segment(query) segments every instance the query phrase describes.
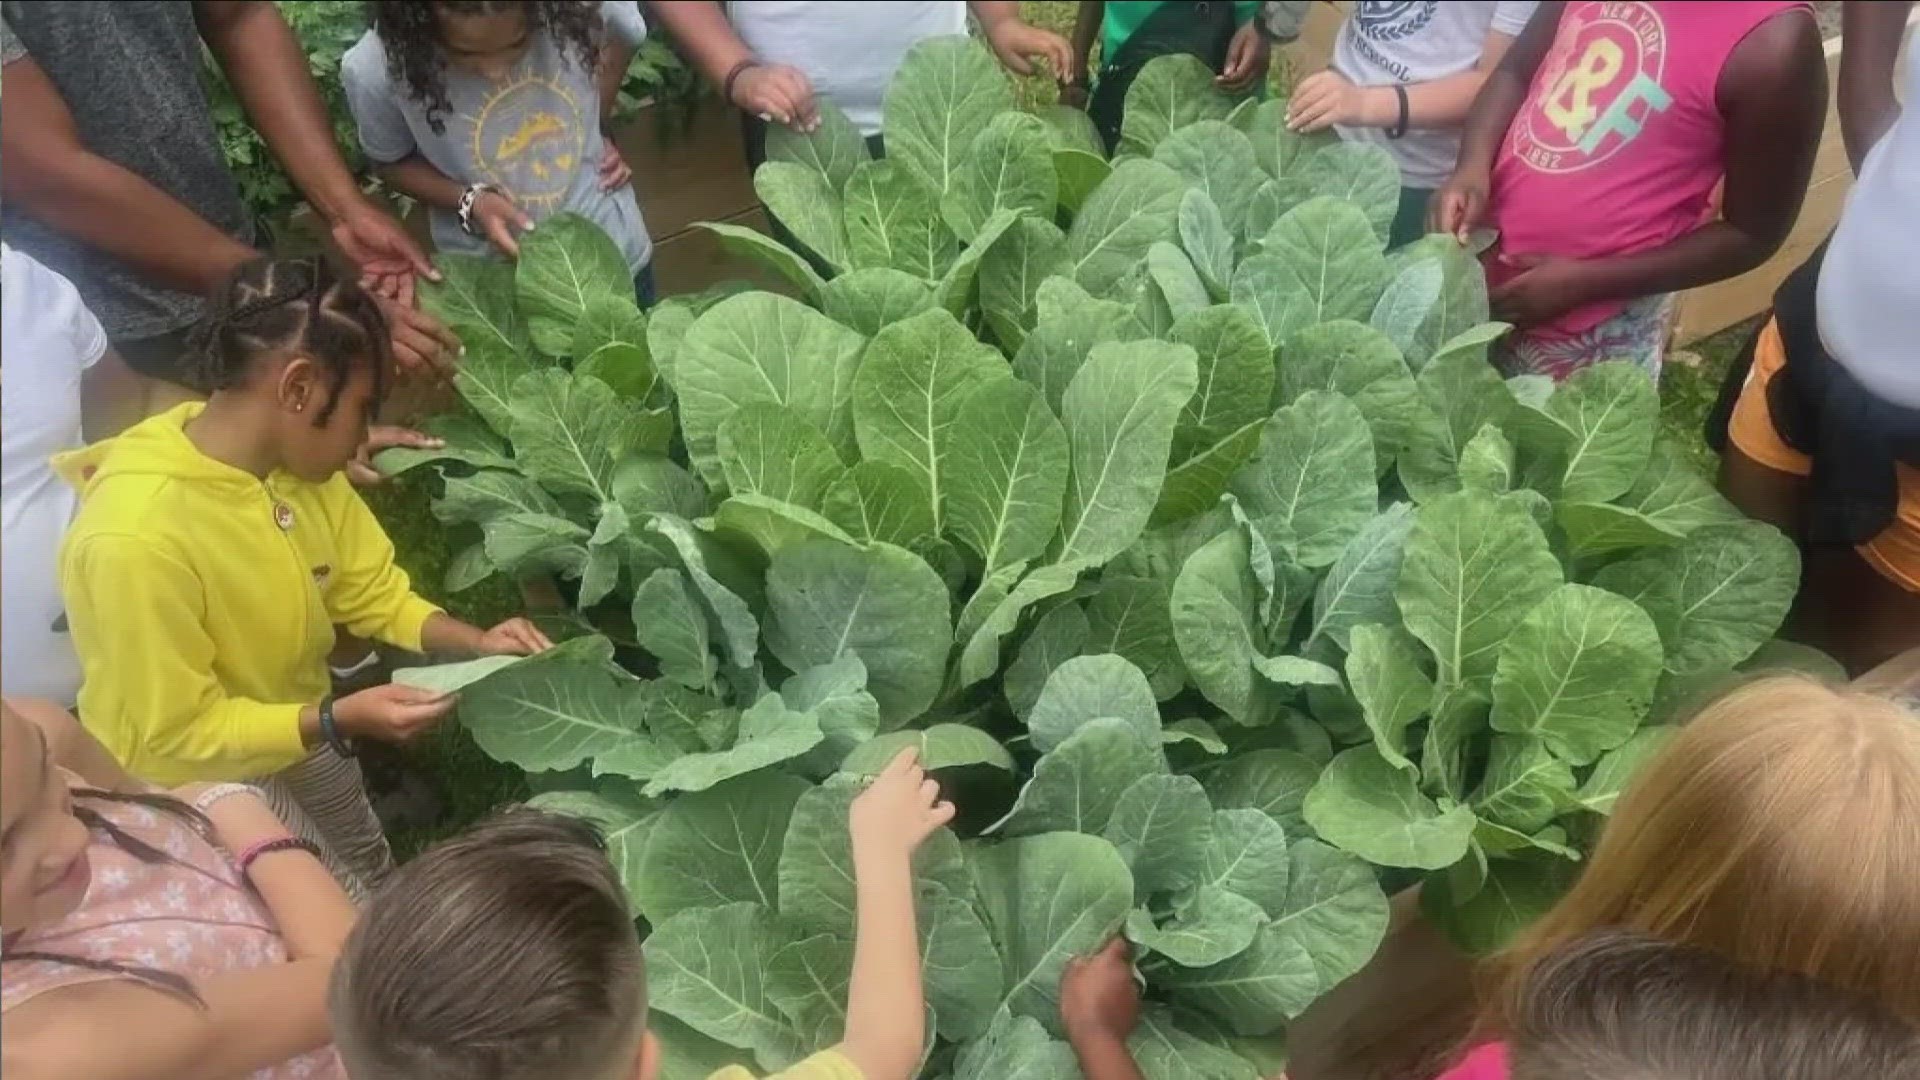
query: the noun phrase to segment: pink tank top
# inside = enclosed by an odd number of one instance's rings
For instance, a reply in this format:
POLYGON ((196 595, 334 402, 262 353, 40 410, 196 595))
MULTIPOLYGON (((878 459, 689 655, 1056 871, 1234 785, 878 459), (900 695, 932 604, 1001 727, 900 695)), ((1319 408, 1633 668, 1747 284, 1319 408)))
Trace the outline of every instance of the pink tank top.
POLYGON ((1437 1080, 1507 1080, 1509 1073, 1505 1043, 1496 1042, 1484 1044, 1473 1049, 1451 1068, 1442 1074, 1437 1080))
MULTIPOLYGON (((1636 253, 1663 245, 1702 223, 1724 168, 1724 124, 1715 93, 1728 54, 1758 25, 1782 11, 1810 6, 1797 0, 1580 0, 1566 5, 1555 36, 1496 158, 1491 191, 1492 224, 1499 230, 1498 245, 1487 257, 1488 280, 1496 286, 1520 272, 1499 256, 1536 255, 1590 258, 1636 253)), ((1566 335, 1589 329, 1626 307, 1626 301, 1608 301, 1577 308, 1544 330, 1566 335)))
MULTIPOLYGON (((88 848, 93 878, 81 905, 58 924, 27 932, 7 946, 9 954, 36 952, 75 956, 171 972, 193 980, 286 962, 289 954, 262 900, 245 884, 229 856, 175 815, 132 804, 94 801, 88 804, 123 830, 179 860, 160 864, 143 863, 98 833, 88 848)), ((42 994, 69 986, 124 977, 51 961, 17 959, 0 966, 0 1010, 10 1010, 42 994)), ((332 1049, 324 1047, 252 1073, 251 1080, 338 1080, 339 1073, 332 1049)))

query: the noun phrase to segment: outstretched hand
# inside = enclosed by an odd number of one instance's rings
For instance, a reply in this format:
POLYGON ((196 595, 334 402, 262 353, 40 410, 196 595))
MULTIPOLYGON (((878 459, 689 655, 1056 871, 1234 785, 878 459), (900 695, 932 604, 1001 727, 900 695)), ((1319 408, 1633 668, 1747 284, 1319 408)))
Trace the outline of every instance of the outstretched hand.
POLYGON ((1070 1039, 1124 1044, 1137 1026, 1141 1010, 1140 993, 1133 969, 1130 946, 1124 937, 1116 936, 1093 955, 1069 959, 1060 982, 1062 1023, 1070 1039))
POLYGON ((1232 38, 1224 65, 1214 81, 1219 88, 1231 93, 1243 92, 1255 85, 1266 75, 1270 65, 1270 45, 1261 33, 1255 20, 1242 25, 1232 38))
POLYGON ((867 788, 854 799, 848 814, 854 857, 908 858, 932 832, 951 821, 956 811, 952 803, 941 799, 938 782, 928 777, 918 760, 918 750, 910 747, 897 754, 867 788))
POLYGON ((367 437, 346 468, 350 482, 356 486, 367 487, 382 483, 386 477, 373 465, 372 457, 379 452, 391 448, 439 449, 445 445, 444 441, 413 429, 394 425, 374 425, 369 427, 367 437))
POLYGON ((432 281, 440 281, 440 275, 420 246, 396 219, 363 198, 353 203, 333 221, 330 231, 333 241, 343 254, 359 268, 362 284, 378 294, 403 306, 412 307, 415 277, 424 277, 432 281))
POLYGON ((1064 84, 1073 78, 1076 70, 1070 45, 1062 35, 1029 24, 1018 18, 1005 18, 984 29, 987 41, 1001 64, 1013 73, 1024 76, 1035 75, 1035 61, 1045 59, 1056 82, 1064 84))

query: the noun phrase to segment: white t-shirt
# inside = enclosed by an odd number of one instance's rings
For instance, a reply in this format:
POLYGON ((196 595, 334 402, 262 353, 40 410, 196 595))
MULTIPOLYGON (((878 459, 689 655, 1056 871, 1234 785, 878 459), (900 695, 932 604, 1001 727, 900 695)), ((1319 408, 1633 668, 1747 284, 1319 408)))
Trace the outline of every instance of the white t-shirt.
POLYGON ((865 0, 734 0, 728 5, 730 18, 741 40, 764 62, 794 66, 808 77, 816 94, 834 102, 866 136, 881 132, 883 95, 910 47, 928 37, 966 33, 965 0, 865 0))
MULTIPOLYGON (((1517 37, 1537 7, 1537 0, 1357 0, 1337 36, 1330 67, 1358 86, 1407 85, 1428 82, 1469 71, 1478 64, 1489 31, 1517 37)), ((1373 142, 1387 149, 1399 164, 1404 187, 1438 188, 1452 171, 1459 151, 1459 129, 1409 130, 1401 139, 1388 139, 1384 128, 1339 126, 1337 131, 1344 140, 1373 142)))
POLYGON ((1915 257, 1916 240, 1920 240, 1920 37, 1910 44, 1903 94, 1904 108, 1896 124, 1869 150, 1849 195, 1821 269, 1817 295, 1819 332, 1829 353, 1873 394, 1901 407, 1920 409, 1920 260, 1915 257))
POLYGON ((102 357, 107 346, 106 334, 70 282, 25 254, 0 243, 0 483, 0 663, 0 689, 10 696, 45 697, 71 707, 81 684, 81 670, 65 626, 58 571, 58 548, 77 507, 77 493, 50 470, 51 455, 82 446, 81 384, 83 373, 102 357))

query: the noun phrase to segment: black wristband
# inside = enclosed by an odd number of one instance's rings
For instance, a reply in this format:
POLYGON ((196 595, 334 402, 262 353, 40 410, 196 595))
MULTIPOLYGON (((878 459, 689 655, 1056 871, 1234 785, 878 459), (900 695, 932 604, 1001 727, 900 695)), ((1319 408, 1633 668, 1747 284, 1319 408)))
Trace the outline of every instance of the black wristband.
POLYGON ((1410 102, 1406 87, 1401 84, 1392 84, 1397 100, 1397 118, 1394 124, 1385 131, 1386 137, 1390 139, 1399 139, 1407 133, 1410 120, 1410 102))
POLYGON ((331 694, 322 699, 318 707, 318 718, 321 735, 326 744, 342 757, 351 758, 358 756, 350 742, 340 736, 334 713, 335 699, 331 694))
POLYGON ((761 66, 761 62, 755 58, 748 58, 738 62, 729 71, 722 82, 723 98, 729 105, 734 105, 733 94, 734 87, 739 77, 751 68, 761 66))

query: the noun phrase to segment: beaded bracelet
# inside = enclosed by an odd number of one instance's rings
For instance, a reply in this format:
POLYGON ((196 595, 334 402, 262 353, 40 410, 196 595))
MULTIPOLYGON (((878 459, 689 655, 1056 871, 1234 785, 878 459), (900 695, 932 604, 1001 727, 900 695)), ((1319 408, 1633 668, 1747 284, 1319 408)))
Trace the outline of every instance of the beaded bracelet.
POLYGON ((219 783, 208 787, 192 800, 191 806, 203 816, 207 815, 214 805, 230 797, 238 795, 251 795, 263 798, 263 793, 256 787, 239 783, 219 783))
POLYGON ((243 877, 249 876, 254 863, 262 856, 276 852, 294 850, 304 851, 317 859, 321 859, 321 852, 316 844, 303 838, 288 835, 257 842, 242 850, 236 861, 243 877))

